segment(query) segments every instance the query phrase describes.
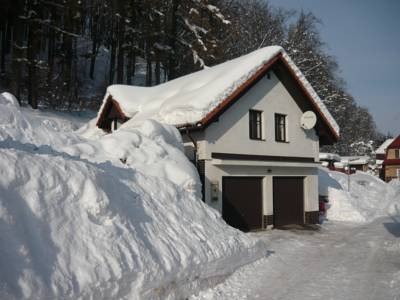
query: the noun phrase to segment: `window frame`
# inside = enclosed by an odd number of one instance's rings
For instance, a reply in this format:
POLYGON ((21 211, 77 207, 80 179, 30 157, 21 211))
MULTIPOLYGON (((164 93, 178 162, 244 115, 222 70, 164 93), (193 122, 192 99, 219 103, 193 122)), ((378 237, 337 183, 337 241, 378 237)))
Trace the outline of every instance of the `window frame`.
POLYGON ((251 109, 249 111, 249 138, 252 140, 263 140, 263 132, 262 128, 263 124, 263 111, 251 109), (252 123, 256 122, 255 123, 255 124, 252 123), (259 136, 258 134, 259 131, 259 136))
POLYGON ((288 143, 288 135, 287 128, 288 124, 287 119, 287 115, 280 113, 275 113, 274 116, 275 136, 275 141, 278 142, 284 143, 288 143), (283 124, 281 124, 280 120, 283 120, 283 124), (283 125, 283 131, 281 128, 283 125), (282 138, 281 134, 282 132, 283 136, 282 138))
POLYGON ((395 159, 400 159, 400 149, 394 149, 394 153, 395 159))

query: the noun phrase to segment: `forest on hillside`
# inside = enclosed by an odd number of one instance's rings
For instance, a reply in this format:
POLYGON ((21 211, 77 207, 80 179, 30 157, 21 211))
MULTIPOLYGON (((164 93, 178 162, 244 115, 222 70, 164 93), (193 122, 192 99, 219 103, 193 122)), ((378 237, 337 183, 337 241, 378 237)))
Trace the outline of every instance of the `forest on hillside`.
POLYGON ((340 154, 368 154, 382 139, 368 110, 359 106, 346 90, 346 84, 340 76, 339 67, 334 57, 329 54, 318 29, 320 22, 317 17, 309 13, 287 10, 272 6, 265 0, 40 0, 1 0, 0 5, 0 89, 11 91, 23 104, 67 110, 98 109, 107 85, 115 83, 151 86, 242 55, 259 48, 271 45, 282 45, 310 82, 336 119, 341 129, 341 140, 336 145, 325 148, 324 151, 334 151, 340 154))

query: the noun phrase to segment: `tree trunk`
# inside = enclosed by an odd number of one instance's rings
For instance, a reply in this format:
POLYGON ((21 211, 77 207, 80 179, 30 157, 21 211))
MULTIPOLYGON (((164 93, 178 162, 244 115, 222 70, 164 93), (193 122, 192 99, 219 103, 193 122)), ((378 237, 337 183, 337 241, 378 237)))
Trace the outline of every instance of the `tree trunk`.
POLYGON ((147 58, 146 79, 146 86, 152 86, 152 62, 151 58, 150 53, 147 54, 147 58))
POLYGON ((22 62, 24 52, 23 49, 23 41, 24 27, 22 21, 19 16, 23 11, 23 0, 15 0, 15 15, 13 19, 13 37, 12 44, 13 42, 12 55, 12 69, 13 71, 11 77, 11 92, 15 95, 21 105, 21 100, 22 62))
POLYGON ((64 28, 67 33, 63 33, 63 49, 64 55, 63 68, 64 90, 65 93, 68 94, 70 90, 71 84, 72 58, 73 60, 73 44, 71 35, 68 33, 72 33, 73 29, 73 5, 71 0, 69 0, 64 8, 64 28))
POLYGON ((130 55, 128 55, 128 59, 127 60, 128 62, 126 66, 126 83, 129 85, 133 84, 132 83, 132 72, 134 72, 135 57, 134 52, 132 49, 130 55))
POLYGON ((122 0, 118 0, 117 4, 119 8, 117 8, 120 15, 118 22, 118 46, 117 67, 117 83, 121 84, 123 83, 124 73, 124 48, 125 38, 124 40, 125 34, 125 16, 124 1, 122 0))
MULTIPOLYGON (((95 7, 93 11, 93 17, 92 15, 91 30, 92 34, 91 38, 92 42, 92 47, 90 61, 90 67, 89 76, 93 81, 94 77, 95 66, 98 50, 98 25, 99 17, 95 11, 94 13, 95 7)), ((96 5, 94 4, 92 3, 92 5, 96 5)))
POLYGON ((5 19, 2 24, 1 33, 1 59, 0 57, 1 62, 0 63, 1 73, 5 73, 6 71, 6 67, 5 60, 7 48, 7 32, 9 29, 8 23, 5 19))
MULTIPOLYGON (((38 108, 38 101, 37 97, 38 93, 37 74, 36 69, 37 71, 37 57, 40 47, 40 27, 37 21, 31 19, 29 22, 28 43, 27 53, 28 67, 28 102, 34 110, 38 108)), ((37 12, 38 16, 36 17, 40 18, 40 7, 34 4, 31 9, 37 12)))
MULTIPOLYGON (((90 67, 89 76, 93 81, 94 77, 95 65, 97 54, 97 33, 93 33, 95 34, 92 37, 92 47, 90 59, 90 67)), ((93 29, 96 31, 97 31, 97 29, 93 29)))
POLYGON ((172 5, 170 15, 169 33, 168 36, 168 43, 171 48, 172 51, 170 51, 168 62, 168 80, 171 80, 177 77, 176 68, 177 63, 176 62, 176 47, 177 25, 177 17, 178 19, 177 12, 180 4, 180 0, 172 0, 172 5))
POLYGON ((113 84, 114 80, 115 66, 116 46, 116 42, 114 38, 115 37, 112 37, 111 46, 110 59, 109 76, 109 84, 113 84))
POLYGON ((157 86, 159 83, 160 85, 161 79, 161 68, 159 59, 157 57, 155 68, 155 78, 157 86))

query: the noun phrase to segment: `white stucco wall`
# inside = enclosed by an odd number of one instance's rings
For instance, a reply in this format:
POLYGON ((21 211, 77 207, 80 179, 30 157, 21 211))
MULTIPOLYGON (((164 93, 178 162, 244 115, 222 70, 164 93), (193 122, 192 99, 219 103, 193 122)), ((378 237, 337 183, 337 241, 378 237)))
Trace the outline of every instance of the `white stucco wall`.
POLYGON ((269 80, 266 75, 231 107, 220 116, 218 122, 213 123, 204 131, 205 148, 203 152, 203 156, 198 159, 210 159, 212 152, 280 156, 313 157, 318 161, 319 145, 319 139, 314 130, 303 130, 300 126, 300 118, 303 113, 284 86, 272 72, 269 80), (262 124, 263 140, 251 140, 249 137, 249 109, 253 109, 263 111, 263 120, 262 124), (275 142, 275 113, 287 115, 287 123, 288 143, 275 142))

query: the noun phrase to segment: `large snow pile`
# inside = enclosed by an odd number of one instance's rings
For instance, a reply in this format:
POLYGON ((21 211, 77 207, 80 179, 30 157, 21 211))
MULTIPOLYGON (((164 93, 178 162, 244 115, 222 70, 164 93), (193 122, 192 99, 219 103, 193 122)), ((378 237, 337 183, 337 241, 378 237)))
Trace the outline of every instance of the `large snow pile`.
POLYGON ((264 66, 280 55, 285 61, 310 95, 316 105, 328 121, 333 130, 339 135, 339 127, 313 88, 281 46, 271 46, 262 48, 240 57, 226 62, 170 81, 153 87, 143 87, 120 85, 113 85, 108 87, 103 106, 110 95, 118 102, 121 108, 128 117, 134 118, 138 123, 151 118, 167 124, 176 125, 195 124, 200 121, 264 66))
POLYGON ((341 172, 331 171, 321 168, 319 171, 319 194, 328 196, 330 207, 327 212, 328 219, 334 220, 358 222, 368 222, 380 216, 393 215, 400 215, 400 181, 397 180, 387 183, 372 175, 359 171, 349 176, 341 172))
POLYGON ((47 124, 29 117, 27 112, 21 111, 11 96, 2 94, 0 98, 0 299, 153 299, 184 298, 201 288, 228 274, 238 267, 263 256, 265 252, 264 244, 226 225, 217 212, 202 203, 199 198, 199 180, 194 168, 184 155, 179 134, 175 128, 148 121, 139 126, 127 125, 122 129, 94 140, 88 140, 72 132, 65 132, 55 123, 47 124))
POLYGON ((32 109, 21 109, 15 97, 8 93, 2 93, 0 96, 0 139, 2 142, 2 147, 4 147, 6 141, 10 143, 22 143, 26 146, 52 145, 53 148, 59 148, 80 141, 80 138, 75 134, 66 130, 71 129, 71 123, 66 120, 61 122, 48 118, 42 118, 39 116, 34 114, 32 109))

